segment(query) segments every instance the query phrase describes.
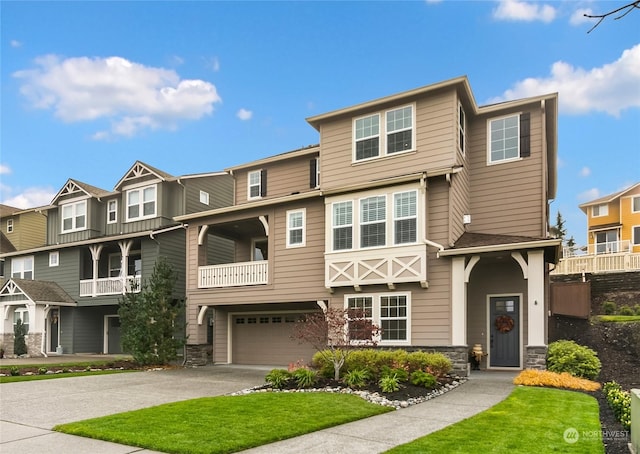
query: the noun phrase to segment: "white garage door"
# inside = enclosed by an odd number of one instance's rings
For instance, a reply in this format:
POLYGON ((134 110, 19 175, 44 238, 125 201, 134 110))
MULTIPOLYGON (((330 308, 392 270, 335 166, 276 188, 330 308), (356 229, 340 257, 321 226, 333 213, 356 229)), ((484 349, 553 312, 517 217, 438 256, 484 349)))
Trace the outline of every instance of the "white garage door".
POLYGON ((291 339, 292 330, 296 321, 302 314, 251 314, 249 315, 234 315, 232 321, 232 338, 233 342, 232 355, 232 363, 239 364, 285 366, 303 359, 305 364, 310 364, 315 349, 306 343, 301 344, 296 340, 291 339))

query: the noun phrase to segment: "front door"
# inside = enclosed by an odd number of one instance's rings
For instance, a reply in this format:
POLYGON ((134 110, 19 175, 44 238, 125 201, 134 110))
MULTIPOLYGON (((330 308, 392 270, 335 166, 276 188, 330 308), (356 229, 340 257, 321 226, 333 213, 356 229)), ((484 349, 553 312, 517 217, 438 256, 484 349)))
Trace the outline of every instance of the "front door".
POLYGON ((489 326, 490 340, 489 367, 520 367, 520 297, 514 295, 510 296, 493 296, 489 298, 489 326))
POLYGON ((107 334, 107 350, 105 353, 111 354, 118 353, 122 353, 121 340, 121 335, 120 318, 117 316, 107 316, 106 318, 107 334))
POLYGON ((49 333, 50 337, 49 342, 49 352, 55 352, 57 347, 59 344, 59 309, 51 309, 49 316, 49 333))

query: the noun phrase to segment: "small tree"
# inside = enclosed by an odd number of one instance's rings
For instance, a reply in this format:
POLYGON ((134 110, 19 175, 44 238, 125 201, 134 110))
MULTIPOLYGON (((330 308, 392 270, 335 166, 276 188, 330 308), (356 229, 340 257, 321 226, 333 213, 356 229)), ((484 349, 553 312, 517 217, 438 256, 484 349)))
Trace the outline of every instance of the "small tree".
POLYGON ((18 356, 22 355, 27 354, 27 348, 25 340, 26 330, 25 326, 20 318, 18 318, 15 325, 14 330, 14 354, 18 356))
POLYGON ((184 340, 175 338, 176 323, 183 310, 184 302, 173 298, 173 290, 176 278, 171 266, 163 256, 156 261, 153 272, 148 283, 145 283, 139 293, 127 293, 121 298, 118 313, 121 322, 122 340, 123 349, 132 354, 135 360, 141 364, 166 364, 177 357, 177 350, 184 345, 184 340))
POLYGON ((308 314, 299 320, 294 327, 292 337, 300 342, 310 343, 325 359, 333 364, 335 381, 340 378, 340 370, 352 349, 361 346, 376 346, 376 340, 380 333, 380 329, 371 321, 370 315, 360 309, 347 309, 327 308, 325 311, 308 314))

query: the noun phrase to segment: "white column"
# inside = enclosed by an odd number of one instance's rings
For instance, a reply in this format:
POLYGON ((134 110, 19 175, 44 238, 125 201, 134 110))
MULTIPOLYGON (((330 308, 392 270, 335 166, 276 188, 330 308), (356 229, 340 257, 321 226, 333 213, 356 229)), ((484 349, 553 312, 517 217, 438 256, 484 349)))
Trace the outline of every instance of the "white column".
POLYGON ((99 276, 99 260, 103 246, 104 245, 93 245, 89 247, 92 258, 93 273, 92 276, 93 281, 92 284, 92 295, 93 297, 97 296, 97 283, 99 276))
POLYGON ((527 346, 546 346, 545 337, 545 287, 544 282, 545 277, 544 268, 545 267, 544 254, 543 250, 537 250, 528 252, 528 337, 527 346))
POLYGON ((467 327, 466 314, 467 316, 466 303, 467 298, 466 293, 465 264, 465 257, 454 257, 452 260, 452 282, 451 305, 451 345, 456 346, 467 345, 467 327))

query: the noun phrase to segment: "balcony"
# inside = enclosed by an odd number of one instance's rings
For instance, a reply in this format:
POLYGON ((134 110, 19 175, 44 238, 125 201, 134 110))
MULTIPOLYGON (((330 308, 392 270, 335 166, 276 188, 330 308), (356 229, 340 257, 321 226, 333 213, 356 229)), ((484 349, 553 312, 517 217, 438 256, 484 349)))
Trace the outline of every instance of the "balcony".
POLYGON ((569 250, 564 247, 563 256, 551 274, 558 275, 590 273, 623 272, 632 271, 640 271, 640 253, 636 253, 632 252, 630 241, 621 241, 592 244, 585 248, 576 248, 569 250), (580 255, 574 251, 587 252, 580 255))
POLYGON ((128 276, 124 279, 120 277, 99 278, 95 280, 91 279, 83 280, 80 281, 80 297, 92 297, 112 295, 118 295, 128 293, 136 293, 140 292, 141 286, 141 275, 135 276, 128 276))
POLYGON ((361 251, 353 251, 337 253, 330 253, 325 255, 325 284, 327 288, 351 286, 357 289, 362 285, 386 284, 391 287, 395 284, 410 282, 418 282, 425 288, 427 284, 427 255, 426 246, 422 244, 361 251))
POLYGON ((256 285, 263 285, 268 283, 268 260, 243 262, 215 265, 202 266, 198 268, 198 288, 219 288, 256 285))

